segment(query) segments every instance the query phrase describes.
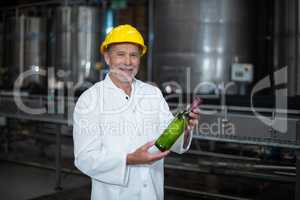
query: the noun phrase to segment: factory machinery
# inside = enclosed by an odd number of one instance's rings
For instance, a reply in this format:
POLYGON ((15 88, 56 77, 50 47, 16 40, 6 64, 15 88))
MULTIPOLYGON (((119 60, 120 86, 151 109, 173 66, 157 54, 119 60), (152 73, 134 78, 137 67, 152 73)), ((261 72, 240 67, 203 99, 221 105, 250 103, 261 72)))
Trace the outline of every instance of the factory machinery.
MULTIPOLYGON (((116 23, 126 22, 130 23, 147 24, 147 29, 140 28, 148 40, 149 51, 146 60, 147 80, 155 83, 161 88, 173 112, 183 109, 191 100, 194 95, 199 95, 204 99, 204 103, 199 109, 201 113, 200 123, 194 130, 194 139, 190 150, 183 156, 172 154, 165 160, 166 184, 166 195, 175 198, 180 195, 187 199, 300 199, 300 90, 299 47, 299 0, 270 0, 266 1, 242 0, 163 0, 147 0, 137 6, 131 1, 127 1, 129 7, 114 11, 114 15, 120 17, 116 23), (140 20, 125 20, 121 12, 131 11, 139 7, 135 14, 140 20)), ((99 55, 98 46, 106 32, 109 16, 107 0, 99 4, 76 1, 66 4, 53 1, 47 3, 27 5, 2 10, 3 20, 0 24, 0 53, 1 90, 0 95, 0 153, 1 159, 56 170, 56 189, 61 190, 62 173, 79 173, 73 165, 72 144, 72 114, 77 99, 80 93, 102 78, 107 69, 99 55)))

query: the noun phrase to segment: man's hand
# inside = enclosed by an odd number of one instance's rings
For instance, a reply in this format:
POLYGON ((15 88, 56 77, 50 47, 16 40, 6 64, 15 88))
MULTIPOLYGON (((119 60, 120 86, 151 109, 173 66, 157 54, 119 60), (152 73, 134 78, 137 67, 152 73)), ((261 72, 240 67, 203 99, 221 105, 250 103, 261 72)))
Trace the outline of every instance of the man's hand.
POLYGON ((191 110, 193 111, 189 113, 190 120, 189 118, 187 129, 186 128, 184 135, 185 133, 184 138, 184 143, 183 147, 185 148, 187 147, 190 135, 190 130, 194 127, 199 123, 199 114, 198 110, 191 110))
POLYGON ((149 153, 148 150, 150 148, 154 145, 155 141, 152 141, 145 144, 132 153, 128 154, 127 157, 127 164, 150 164, 165 157, 166 156, 171 152, 169 151, 162 152, 158 151, 157 153, 149 153))
POLYGON ((193 110, 193 111, 189 113, 189 117, 190 117, 188 124, 188 125, 190 128, 190 129, 197 125, 199 121, 199 112, 197 110, 193 110))

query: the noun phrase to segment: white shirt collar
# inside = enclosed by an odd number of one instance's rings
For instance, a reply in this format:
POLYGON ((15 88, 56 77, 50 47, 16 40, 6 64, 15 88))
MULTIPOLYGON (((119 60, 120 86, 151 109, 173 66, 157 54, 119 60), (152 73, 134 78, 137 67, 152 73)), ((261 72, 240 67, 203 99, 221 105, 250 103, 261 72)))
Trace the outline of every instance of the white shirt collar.
MULTIPOLYGON (((116 86, 111 79, 109 75, 109 73, 107 73, 104 80, 105 86, 109 88, 118 90, 124 93, 125 93, 122 89, 116 86)), ((131 86, 132 86, 131 95, 135 93, 134 92, 137 80, 138 79, 134 78, 132 83, 131 86)))

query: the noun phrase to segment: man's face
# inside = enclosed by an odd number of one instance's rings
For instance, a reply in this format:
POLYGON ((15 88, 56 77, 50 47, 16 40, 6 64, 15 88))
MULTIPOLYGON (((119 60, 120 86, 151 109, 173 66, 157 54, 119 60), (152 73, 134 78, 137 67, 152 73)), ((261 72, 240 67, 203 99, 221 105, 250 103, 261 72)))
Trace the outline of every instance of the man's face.
POLYGON ((121 82, 126 83, 131 83, 133 80, 139 69, 140 59, 141 54, 138 46, 134 44, 128 43, 120 43, 116 44, 112 44, 108 50, 104 53, 104 57, 107 64, 109 65, 110 69, 110 75, 114 78, 121 82))

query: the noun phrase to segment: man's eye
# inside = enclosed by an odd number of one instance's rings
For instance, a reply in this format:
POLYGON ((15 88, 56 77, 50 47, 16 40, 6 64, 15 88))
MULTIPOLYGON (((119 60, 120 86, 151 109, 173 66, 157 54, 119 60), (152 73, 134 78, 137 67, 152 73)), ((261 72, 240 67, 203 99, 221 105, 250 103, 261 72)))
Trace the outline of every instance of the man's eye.
POLYGON ((138 54, 131 54, 131 57, 136 58, 140 57, 139 56, 138 54))
POLYGON ((121 52, 117 53, 117 56, 124 56, 125 54, 121 52))

